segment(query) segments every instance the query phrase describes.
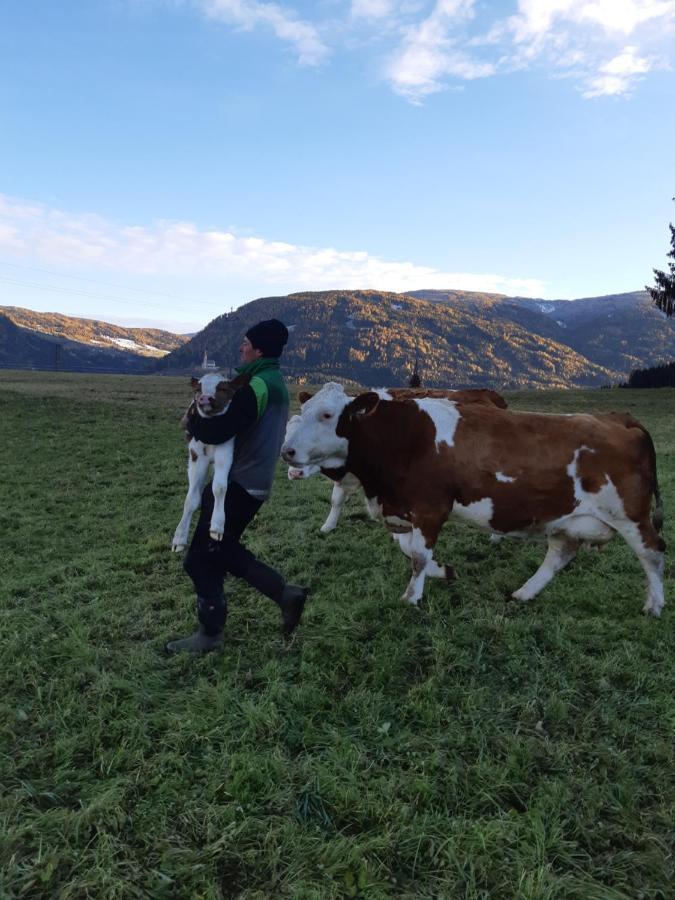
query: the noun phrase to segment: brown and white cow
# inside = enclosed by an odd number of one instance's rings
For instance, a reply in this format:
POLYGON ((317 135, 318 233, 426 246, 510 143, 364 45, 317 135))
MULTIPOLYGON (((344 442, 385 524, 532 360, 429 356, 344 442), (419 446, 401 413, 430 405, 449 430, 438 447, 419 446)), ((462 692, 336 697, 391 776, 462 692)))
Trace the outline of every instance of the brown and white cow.
MULTIPOLYGON (((186 548, 192 514, 200 507, 202 491, 211 461, 215 465, 212 486, 214 497, 214 506, 210 526, 210 537, 218 541, 222 540, 225 528, 225 514, 224 503, 230 469, 232 464, 235 438, 218 445, 205 444, 185 432, 188 443, 188 490, 184 503, 183 514, 173 536, 172 547, 173 552, 180 552, 186 548)), ((205 418, 224 415, 235 392, 250 380, 249 376, 238 376, 229 382, 218 372, 202 375, 200 379, 194 377, 190 380, 194 398, 181 420, 182 427, 186 429, 189 413, 194 412, 205 418)))
MULTIPOLYGON (((288 466, 288 480, 304 480, 317 474, 322 474, 332 481, 331 508, 329 514, 320 529, 320 533, 328 533, 336 528, 347 496, 357 493, 361 486, 357 478, 342 467, 335 469, 329 469, 313 465, 304 467, 288 466)), ((489 389, 466 389, 462 390, 413 388, 383 388, 376 391, 381 400, 403 400, 424 397, 453 400, 459 402, 484 403, 507 409, 507 403, 501 395, 489 389)), ((300 420, 300 416, 294 415, 288 422, 286 431, 285 442, 289 441, 294 429, 300 420)), ((298 396, 301 406, 314 396, 302 390, 298 396)), ((407 544, 395 533, 393 536, 407 555, 407 544)))
POLYGON ((303 405, 299 422, 282 448, 282 457, 292 466, 342 467, 358 478, 372 507, 377 508, 387 527, 407 535, 412 562, 412 577, 403 598, 416 605, 422 594, 426 567, 444 522, 451 514, 481 529, 512 536, 544 535, 549 547, 540 569, 512 596, 523 602, 536 596, 575 555, 581 542, 603 544, 618 532, 638 557, 647 577, 646 611, 658 617, 663 606, 664 543, 658 533, 662 514, 657 481, 654 445, 648 432, 628 414, 558 415, 518 412, 479 403, 463 403, 434 398, 419 398, 384 404, 374 391, 350 399, 340 384, 329 383, 303 405), (657 505, 652 519, 652 500, 657 505))

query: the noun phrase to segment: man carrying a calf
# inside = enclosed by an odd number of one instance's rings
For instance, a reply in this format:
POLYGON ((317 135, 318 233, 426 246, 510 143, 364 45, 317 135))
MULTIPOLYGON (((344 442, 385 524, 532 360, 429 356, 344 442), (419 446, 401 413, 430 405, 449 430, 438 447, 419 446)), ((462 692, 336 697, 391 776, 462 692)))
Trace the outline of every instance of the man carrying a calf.
POLYGON ((189 418, 188 431, 205 444, 220 444, 235 437, 234 456, 225 499, 226 524, 222 540, 214 541, 209 534, 214 498, 210 483, 203 491, 199 520, 184 562, 184 569, 193 581, 197 595, 198 630, 189 637, 167 643, 167 652, 205 652, 222 647, 227 609, 224 593, 224 579, 227 573, 241 578, 272 600, 281 608, 284 635, 290 635, 300 621, 307 593, 306 588, 287 584, 279 572, 259 560, 239 542, 242 534, 269 495, 279 452, 284 436, 288 412, 288 392, 279 368, 279 358, 288 339, 288 331, 281 321, 271 319, 259 323, 248 330, 240 347, 240 373, 251 375, 249 384, 237 390, 225 415, 207 419, 194 415, 189 418))

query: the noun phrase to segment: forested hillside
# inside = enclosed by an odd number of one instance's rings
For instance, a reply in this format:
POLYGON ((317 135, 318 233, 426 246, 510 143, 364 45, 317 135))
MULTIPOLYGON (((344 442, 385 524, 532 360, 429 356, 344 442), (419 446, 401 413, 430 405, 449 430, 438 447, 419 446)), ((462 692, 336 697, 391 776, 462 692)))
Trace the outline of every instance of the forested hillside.
POLYGON ((128 328, 101 321, 67 316, 57 313, 43 313, 17 307, 0 307, 0 363, 3 367, 68 369, 92 371, 141 371, 148 368, 151 360, 162 356, 186 342, 189 338, 158 329, 128 328))
POLYGON ((635 366, 675 356, 675 328, 637 294, 583 301, 540 301, 464 292, 420 292, 415 296, 373 291, 333 291, 301 293, 258 299, 212 321, 188 343, 155 363, 158 371, 186 371, 200 364, 205 350, 219 367, 236 366, 238 342, 251 324, 274 315, 288 324, 292 334, 283 359, 288 374, 311 382, 333 378, 369 385, 406 383, 416 359, 425 385, 488 386, 507 389, 522 387, 583 387, 622 382, 635 366))

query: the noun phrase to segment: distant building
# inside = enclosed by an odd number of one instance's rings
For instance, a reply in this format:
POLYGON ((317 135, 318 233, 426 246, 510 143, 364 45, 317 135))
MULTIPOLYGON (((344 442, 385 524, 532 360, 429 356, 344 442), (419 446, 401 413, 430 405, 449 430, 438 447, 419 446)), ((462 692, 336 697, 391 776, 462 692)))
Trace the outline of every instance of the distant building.
POLYGON ((419 374, 418 365, 418 361, 416 359, 413 373, 409 380, 409 388, 417 388, 421 387, 421 379, 419 374))
POLYGON ((207 350, 205 349, 202 364, 202 369, 207 370, 216 369, 216 365, 215 361, 208 358, 207 350))

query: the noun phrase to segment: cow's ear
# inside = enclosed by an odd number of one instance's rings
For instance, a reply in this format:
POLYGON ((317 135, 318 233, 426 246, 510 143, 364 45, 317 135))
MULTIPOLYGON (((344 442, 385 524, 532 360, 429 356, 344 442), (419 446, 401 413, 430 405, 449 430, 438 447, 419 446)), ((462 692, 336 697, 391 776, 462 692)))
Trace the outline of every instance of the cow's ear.
POLYGON ((308 401, 313 396, 310 392, 302 391, 298 395, 298 399, 300 404, 302 405, 308 401))
POLYGON ((200 385, 200 381, 195 376, 191 376, 191 386, 193 390, 197 390, 198 389, 200 385))
POLYGON ((356 397, 347 407, 350 417, 359 416, 368 416, 374 413, 380 401, 378 394, 374 392, 367 392, 356 397))

